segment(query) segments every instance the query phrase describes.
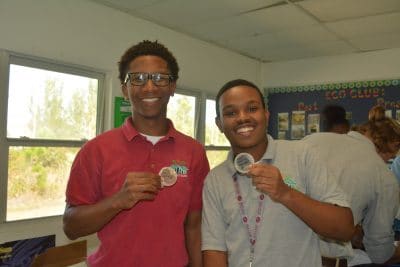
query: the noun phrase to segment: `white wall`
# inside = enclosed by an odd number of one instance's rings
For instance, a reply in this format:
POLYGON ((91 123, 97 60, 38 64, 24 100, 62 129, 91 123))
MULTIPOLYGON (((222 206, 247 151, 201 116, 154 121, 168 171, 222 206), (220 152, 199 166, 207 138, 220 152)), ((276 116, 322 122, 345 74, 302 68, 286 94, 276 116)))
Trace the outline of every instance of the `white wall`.
POLYGON ((213 95, 228 80, 239 77, 249 79, 259 84, 260 65, 258 61, 251 59, 195 39, 123 13, 89 1, 81 0, 64 1, 60 0, 1 0, 0 5, 0 48, 36 56, 48 58, 95 68, 106 71, 111 79, 108 90, 111 102, 113 96, 120 94, 119 83, 117 79, 117 63, 120 57, 127 48, 143 39, 158 40, 166 45, 175 54, 181 69, 178 87, 188 89, 201 90, 213 95))
POLYGON ((400 48, 356 54, 327 57, 323 57, 308 59, 275 63, 268 63, 262 64, 261 77, 262 87, 273 87, 288 86, 309 85, 336 82, 391 79, 400 77, 400 48))
MULTIPOLYGON (((121 94, 117 77, 117 62, 124 51, 133 44, 145 39, 158 40, 166 45, 176 56, 181 69, 178 87, 186 89, 206 91, 208 94, 215 95, 217 90, 228 80, 240 77, 251 80, 261 85, 259 77, 261 64, 259 62, 159 26, 89 1, 79 0, 66 1, 62 0, 0 0, 0 48, 20 53, 84 66, 105 71, 107 75, 106 91, 107 101, 106 128, 110 128, 112 124, 112 103, 114 96, 121 94)), ((0 243, 8 241, 56 233, 58 245, 68 241, 62 232, 62 222, 61 217, 53 217, 41 220, 32 220, 13 223, 0 224, 0 243)), ((89 246, 93 246, 96 241, 90 241, 89 246)))

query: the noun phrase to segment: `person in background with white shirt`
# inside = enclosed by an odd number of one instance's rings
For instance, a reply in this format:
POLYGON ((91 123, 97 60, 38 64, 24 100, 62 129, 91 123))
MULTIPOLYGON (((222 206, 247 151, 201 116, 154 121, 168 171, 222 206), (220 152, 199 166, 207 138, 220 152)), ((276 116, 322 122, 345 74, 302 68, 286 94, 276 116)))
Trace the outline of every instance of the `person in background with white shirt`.
POLYGON ((305 142, 317 148, 332 174, 337 180, 339 184, 348 195, 355 223, 361 225, 364 233, 362 242, 365 248, 367 256, 360 250, 353 250, 349 244, 341 245, 334 242, 321 242, 321 248, 324 256, 347 258, 349 266, 364 263, 374 263, 381 264, 387 262, 398 262, 398 256, 394 244, 394 233, 392 229, 393 221, 398 209, 399 201, 399 187, 394 176, 387 167, 386 161, 394 157, 399 149, 400 141, 400 125, 391 119, 377 113, 370 116, 370 120, 362 125, 354 127, 355 131, 351 131, 347 134, 323 133, 316 133, 303 138, 305 142))

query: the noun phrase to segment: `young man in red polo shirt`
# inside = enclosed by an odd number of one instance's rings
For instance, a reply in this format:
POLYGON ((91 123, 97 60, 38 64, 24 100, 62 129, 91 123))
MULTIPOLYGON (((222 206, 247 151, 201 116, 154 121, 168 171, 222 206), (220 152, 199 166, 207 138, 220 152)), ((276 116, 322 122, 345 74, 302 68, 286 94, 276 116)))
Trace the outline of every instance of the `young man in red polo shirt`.
POLYGON ((121 58, 119 65, 119 76, 124 96, 132 103, 132 116, 126 120, 122 127, 108 131, 87 142, 79 152, 73 164, 66 193, 67 205, 64 217, 64 231, 71 240, 97 232, 101 244, 95 253, 88 257, 89 266, 135 266, 146 267, 163 266, 168 267, 201 266, 200 233, 201 211, 201 194, 204 178, 210 169, 203 146, 195 140, 177 131, 166 115, 168 101, 175 91, 179 68, 174 57, 167 48, 158 42, 143 41, 128 49, 121 58))

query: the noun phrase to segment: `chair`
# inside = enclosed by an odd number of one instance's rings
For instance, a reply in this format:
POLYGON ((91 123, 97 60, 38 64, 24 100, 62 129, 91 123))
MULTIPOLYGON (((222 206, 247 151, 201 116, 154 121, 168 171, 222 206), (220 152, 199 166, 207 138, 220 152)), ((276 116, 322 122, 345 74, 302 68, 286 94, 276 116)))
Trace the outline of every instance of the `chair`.
POLYGON ((86 261, 87 251, 87 241, 85 240, 80 241, 61 246, 59 246, 47 249, 46 251, 36 256, 33 261, 31 267, 64 267, 86 261))

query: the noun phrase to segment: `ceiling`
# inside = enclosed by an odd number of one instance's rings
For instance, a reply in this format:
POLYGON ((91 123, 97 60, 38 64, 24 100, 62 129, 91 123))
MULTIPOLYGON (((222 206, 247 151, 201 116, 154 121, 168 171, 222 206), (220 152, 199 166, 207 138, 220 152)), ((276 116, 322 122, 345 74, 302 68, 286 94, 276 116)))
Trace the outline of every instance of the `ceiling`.
POLYGON ((134 16, 156 23, 160 25, 264 62, 273 62, 323 56, 339 55, 387 49, 400 47, 400 0, 92 0, 98 3, 126 12, 134 16))

